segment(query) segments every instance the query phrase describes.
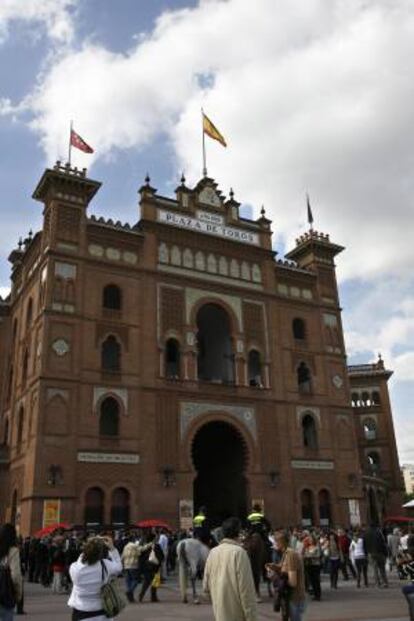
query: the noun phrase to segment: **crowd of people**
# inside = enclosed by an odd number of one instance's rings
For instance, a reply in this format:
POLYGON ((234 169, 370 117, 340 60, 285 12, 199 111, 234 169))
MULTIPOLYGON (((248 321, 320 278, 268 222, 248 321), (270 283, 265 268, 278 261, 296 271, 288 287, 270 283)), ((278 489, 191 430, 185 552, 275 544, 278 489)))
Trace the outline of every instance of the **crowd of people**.
POLYGON ((0 621, 12 621, 14 614, 24 614, 24 581, 38 583, 58 594, 68 594, 73 620, 90 619, 101 621, 108 618, 101 606, 101 586, 115 576, 124 575, 126 600, 142 602, 148 593, 151 602, 158 602, 158 588, 178 571, 181 601, 188 604, 188 586, 190 582, 193 604, 199 604, 201 598, 197 591, 197 579, 202 580, 202 590, 210 596, 216 621, 244 620, 257 621, 257 604, 262 601, 260 589, 264 584, 275 611, 280 613, 281 621, 302 621, 307 597, 319 602, 322 597, 321 574, 329 575, 330 588, 336 590, 341 575, 344 581, 354 580, 356 588, 388 588, 388 577, 392 571, 403 581, 402 590, 408 602, 410 619, 414 621, 414 535, 412 531, 396 528, 387 531, 374 526, 355 530, 311 528, 272 529, 259 508, 255 506, 243 528, 238 518, 228 518, 219 528, 211 529, 205 511, 200 511, 195 518, 192 530, 173 533, 164 528, 126 531, 100 534, 76 531, 56 532, 47 537, 18 539, 14 527, 7 523, 0 529, 0 621))

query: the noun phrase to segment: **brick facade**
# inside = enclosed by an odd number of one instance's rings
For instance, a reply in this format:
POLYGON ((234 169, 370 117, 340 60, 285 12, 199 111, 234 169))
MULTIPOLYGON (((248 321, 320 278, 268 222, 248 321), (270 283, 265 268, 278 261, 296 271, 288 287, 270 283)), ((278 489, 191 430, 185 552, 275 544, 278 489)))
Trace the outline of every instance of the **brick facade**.
POLYGON ((44 173, 33 195, 44 206, 44 228, 11 253, 12 287, 10 298, 0 306, 1 433, 0 486, 0 519, 14 519, 24 535, 42 526, 45 500, 60 499, 60 520, 72 523, 122 523, 155 516, 178 526, 180 501, 225 492, 225 484, 240 480, 240 491, 231 498, 242 514, 255 498, 264 502, 266 513, 274 524, 351 523, 350 506, 363 522, 371 518, 375 500, 378 520, 400 508, 401 484, 384 363, 347 369, 335 272, 334 257, 343 249, 313 230, 302 237, 284 262, 276 258, 271 245, 271 224, 263 212, 257 221, 242 219, 233 196, 226 201, 211 178, 203 178, 192 190, 181 183, 174 199, 159 196, 148 180, 140 190, 141 219, 134 227, 87 216, 87 207, 100 185, 84 173, 57 165, 44 173), (209 471, 197 472, 195 448, 201 431, 214 424, 232 434, 227 455, 214 455, 214 444, 206 451, 224 470, 209 482, 209 471), (367 436, 363 417, 376 419, 376 433, 367 436), (378 404, 361 396, 366 388, 379 394, 378 404), (243 462, 238 473, 230 474, 238 450, 243 462), (379 463, 371 464, 373 451, 379 463))

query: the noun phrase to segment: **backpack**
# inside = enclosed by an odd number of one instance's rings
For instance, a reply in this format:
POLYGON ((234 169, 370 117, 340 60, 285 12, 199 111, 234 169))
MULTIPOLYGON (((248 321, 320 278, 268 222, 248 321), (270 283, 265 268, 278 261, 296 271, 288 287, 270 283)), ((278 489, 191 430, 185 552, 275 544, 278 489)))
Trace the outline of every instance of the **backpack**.
POLYGON ((0 563, 0 605, 7 609, 13 609, 17 603, 16 598, 14 585, 12 579, 11 572, 7 558, 6 556, 0 563))
MULTIPOLYGON (((126 606, 126 599, 119 589, 116 577, 113 577, 101 587, 101 593, 102 607, 107 617, 110 618, 117 616, 126 606)), ((104 581, 107 573, 107 569, 104 562, 101 560, 102 572, 102 581, 104 581)))

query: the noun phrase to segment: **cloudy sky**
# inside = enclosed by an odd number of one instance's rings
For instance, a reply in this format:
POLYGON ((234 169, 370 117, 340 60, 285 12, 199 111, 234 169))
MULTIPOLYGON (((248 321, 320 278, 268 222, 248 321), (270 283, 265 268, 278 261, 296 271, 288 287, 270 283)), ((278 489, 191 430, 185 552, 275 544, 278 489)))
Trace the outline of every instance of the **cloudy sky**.
POLYGON ((0 0, 0 116, 2 212, 0 231, 0 293, 7 292, 9 275, 7 256, 19 237, 41 225, 41 207, 29 198, 44 167, 66 157, 69 121, 74 118, 76 130, 96 149, 93 156, 73 152, 73 164, 88 167, 90 175, 104 183, 90 210, 94 213, 133 223, 138 219, 137 190, 148 170, 159 192, 171 195, 183 170, 189 185, 201 177, 200 106, 205 109, 228 140, 228 150, 213 142, 208 144, 208 169, 226 194, 232 186, 246 214, 257 217, 262 203, 273 220, 275 247, 281 254, 306 227, 305 193, 309 191, 317 229, 330 233, 332 240, 348 248, 337 260, 349 361, 353 363, 374 361, 380 351, 388 368, 394 369, 391 392, 401 462, 414 462, 414 430, 412 410, 414 399, 414 244, 412 240, 414 202, 414 2, 406 0, 172 0, 0 0))

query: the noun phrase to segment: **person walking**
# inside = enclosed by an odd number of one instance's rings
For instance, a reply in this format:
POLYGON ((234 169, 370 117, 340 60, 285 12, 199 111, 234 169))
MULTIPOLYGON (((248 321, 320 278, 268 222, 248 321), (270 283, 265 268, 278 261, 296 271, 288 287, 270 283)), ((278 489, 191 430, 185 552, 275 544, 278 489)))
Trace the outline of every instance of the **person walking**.
POLYGON ((380 529, 374 525, 371 525, 364 535, 365 548, 367 549, 369 559, 373 567, 376 586, 386 588, 389 586, 385 568, 388 551, 384 536, 380 529))
POLYGON ((307 573, 309 586, 312 591, 314 601, 321 601, 321 580, 320 576, 321 572, 321 559, 322 553, 317 534, 315 533, 310 533, 304 543, 303 554, 305 573, 307 573))
POLYGON ((1 591, 0 610, 0 621, 12 621, 14 614, 14 608, 16 604, 22 598, 23 590, 23 583, 21 570, 20 555, 17 545, 17 537, 14 525, 7 523, 0 528, 0 579, 3 583, 1 591), (7 578, 10 577, 11 581, 7 578))
POLYGON ((289 535, 285 532, 279 531, 274 534, 275 547, 281 557, 280 563, 268 563, 267 570, 278 586, 279 595, 286 599, 286 605, 283 606, 283 618, 292 621, 302 621, 305 610, 306 603, 305 580, 303 560, 299 553, 289 547, 289 535))
POLYGON ((356 568, 357 576, 357 588, 361 588, 361 576, 363 575, 365 588, 368 587, 368 561, 366 548, 362 532, 359 530, 355 530, 352 541, 349 549, 350 553, 350 557, 356 568))
POLYGON ((70 567, 69 571, 73 586, 67 605, 72 608, 72 621, 76 621, 93 619, 93 621, 109 621, 102 607, 101 594, 101 588, 111 577, 119 575, 122 571, 121 558, 110 537, 92 537, 85 543, 82 554, 70 567))
POLYGON ((354 579, 356 579, 356 573, 354 568, 350 560, 349 548, 350 548, 351 539, 348 534, 344 529, 340 528, 337 531, 338 540, 338 544, 340 548, 341 552, 341 565, 340 567, 345 581, 349 580, 348 569, 349 569, 354 579))
POLYGON ((326 551, 326 555, 329 560, 329 564, 330 584, 331 588, 336 589, 338 588, 338 580, 339 570, 341 562, 341 550, 339 546, 337 535, 333 531, 329 534, 324 546, 326 551))
POLYGON ((397 557, 400 547, 400 532, 398 528, 394 528, 392 533, 389 533, 387 537, 387 542, 389 557, 388 556, 389 561, 389 565, 390 571, 397 565, 397 557))
POLYGON ((224 521, 222 525, 223 538, 218 545, 210 551, 205 567, 203 583, 203 590, 210 594, 212 602, 215 621, 258 621, 255 587, 249 559, 247 553, 238 541, 241 525, 239 518, 231 517, 224 521))
POLYGON ((142 602, 149 587, 151 587, 151 602, 158 602, 157 590, 160 585, 160 566, 164 559, 164 555, 160 546, 155 540, 156 538, 155 534, 152 533, 147 536, 146 542, 150 543, 150 547, 141 553, 141 561, 140 565, 143 577, 143 581, 139 597, 139 602, 142 602))
POLYGON ((138 568, 139 562, 139 558, 142 552, 150 548, 153 544, 140 545, 137 541, 131 540, 124 546, 121 557, 125 576, 126 591, 126 595, 129 602, 134 602, 134 592, 139 582, 139 572, 138 568))

